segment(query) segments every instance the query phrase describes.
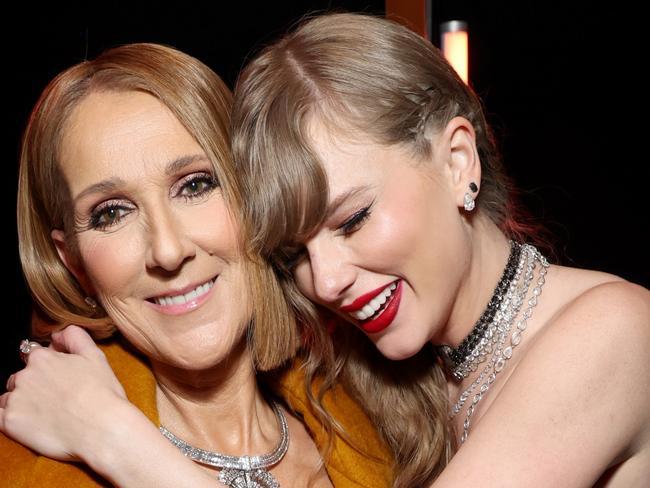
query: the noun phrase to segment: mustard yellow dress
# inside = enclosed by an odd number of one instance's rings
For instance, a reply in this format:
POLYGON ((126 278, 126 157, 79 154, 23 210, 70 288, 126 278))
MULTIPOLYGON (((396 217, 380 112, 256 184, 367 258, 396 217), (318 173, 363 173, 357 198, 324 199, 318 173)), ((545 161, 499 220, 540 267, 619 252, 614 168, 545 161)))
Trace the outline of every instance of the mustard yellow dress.
MULTIPOLYGON (((326 466, 330 478, 335 487, 370 488, 390 487, 391 477, 391 459, 385 446, 381 441, 366 415, 341 388, 328 394, 324 404, 344 427, 350 440, 357 448, 353 447, 340 437, 334 439, 333 452, 326 466)), ((23 446, 0 434, 0 487, 22 488, 27 487, 46 487, 77 488, 108 487, 112 485, 81 463, 69 463, 57 461, 37 454, 23 446)), ((123 347, 117 341, 101 346, 118 379, 122 384, 130 401, 146 415, 155 425, 159 425, 155 396, 156 389, 154 377, 146 362, 123 347)), ((302 419, 318 445, 323 441, 320 431, 320 425, 313 412, 309 409, 298 361, 280 379, 276 387, 288 403, 302 419)))

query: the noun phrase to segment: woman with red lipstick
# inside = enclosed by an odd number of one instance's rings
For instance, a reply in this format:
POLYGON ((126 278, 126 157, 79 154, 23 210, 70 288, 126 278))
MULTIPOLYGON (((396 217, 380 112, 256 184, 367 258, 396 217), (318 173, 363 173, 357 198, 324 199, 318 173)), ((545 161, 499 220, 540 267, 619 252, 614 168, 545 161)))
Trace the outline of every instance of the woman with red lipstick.
MULTIPOLYGON (((21 262, 36 304, 47 320, 39 321, 38 335, 52 337, 49 349, 26 340, 20 347, 29 366, 11 377, 0 400, 0 430, 43 454, 63 461, 84 460, 85 466, 45 459, 0 434, 0 486, 213 486, 252 487, 355 485, 369 487, 389 485, 386 455, 371 429, 363 428, 364 415, 340 392, 356 429, 348 439, 334 438, 333 453, 325 465, 305 425, 266 390, 275 384, 302 420, 317 432, 315 414, 304 407, 304 392, 295 390, 297 370, 268 384, 255 373, 279 367, 293 357, 299 344, 298 330, 267 264, 242 252, 236 214, 242 206, 242 191, 231 157, 229 135, 232 94, 205 64, 173 49, 152 44, 135 44, 116 48, 64 71, 49 84, 33 110, 24 136, 20 164, 18 215, 21 262), (102 346, 103 354, 79 327, 54 325, 78 323, 101 339, 117 332, 119 338, 102 346), (359 465, 358 447, 374 455, 374 464, 359 465), (353 448, 345 442, 355 439, 360 443, 353 448)), ((327 444, 323 436, 317 438, 325 451, 327 444)))
POLYGON ((306 323, 321 310, 342 320, 330 337, 323 327, 310 348, 309 374, 327 372, 322 391, 339 381, 364 405, 396 457, 396 486, 482 486, 642 487, 650 477, 650 368, 646 367, 650 340, 650 292, 610 274, 551 265, 518 229, 509 200, 509 186, 479 100, 432 45, 404 27, 387 20, 349 13, 314 17, 261 52, 246 66, 236 86, 233 131, 233 152, 247 186, 247 219, 258 251, 274 263, 288 299, 306 323))
MULTIPOLYGON (((306 378, 323 372, 322 392, 339 382, 365 406, 395 456, 395 487, 531 486, 643 486, 648 477, 650 431, 647 357, 650 305, 647 291, 611 275, 550 265, 516 230, 498 155, 478 99, 430 45, 403 27, 377 18, 340 14, 312 19, 253 59, 237 85, 233 141, 239 177, 245 188, 244 226, 252 232, 251 247, 273 261, 286 297, 305 325, 317 325, 304 340, 310 354, 306 378), (331 334, 317 324, 320 315, 343 318, 331 334)), ((162 451, 163 469, 170 474, 156 486, 172 486, 177 458, 162 451)), ((316 410, 322 407, 318 393, 307 389, 316 410)))

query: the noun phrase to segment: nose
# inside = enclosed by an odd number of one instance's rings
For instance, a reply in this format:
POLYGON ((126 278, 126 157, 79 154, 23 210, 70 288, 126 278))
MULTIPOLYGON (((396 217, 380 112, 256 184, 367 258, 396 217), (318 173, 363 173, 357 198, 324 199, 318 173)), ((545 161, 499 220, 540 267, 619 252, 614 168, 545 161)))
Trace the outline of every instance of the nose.
POLYGON ((177 270, 187 259, 191 259, 195 254, 195 248, 189 236, 189 230, 184 228, 181 222, 170 211, 160 210, 151 216, 150 223, 147 230, 149 237, 148 253, 146 261, 148 269, 162 269, 169 272, 177 270))
POLYGON ((333 303, 341 299, 342 295, 355 281, 357 276, 357 268, 350 262, 344 249, 341 249, 336 242, 327 242, 324 240, 318 243, 314 242, 307 246, 312 277, 313 289, 315 295, 318 301, 329 303, 333 303))

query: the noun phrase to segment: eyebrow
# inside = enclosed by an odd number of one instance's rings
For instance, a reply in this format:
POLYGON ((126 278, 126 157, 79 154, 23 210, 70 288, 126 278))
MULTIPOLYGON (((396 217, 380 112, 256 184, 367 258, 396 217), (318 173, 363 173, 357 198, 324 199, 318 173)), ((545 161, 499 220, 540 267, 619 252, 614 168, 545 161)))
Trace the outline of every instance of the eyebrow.
POLYGON ((353 197, 369 189, 369 185, 363 185, 361 186, 356 186, 349 189, 343 193, 339 195, 333 200, 329 203, 326 218, 329 218, 344 202, 353 197))
POLYGON ((189 165, 196 162, 208 162, 208 158, 202 154, 194 154, 180 157, 167 164, 165 171, 166 175, 171 176, 177 173, 189 165))
POLYGON ((74 203, 82 199, 88 195, 96 193, 109 193, 113 191, 120 186, 124 184, 124 180, 117 177, 113 177, 94 184, 86 188, 77 195, 74 199, 74 203))
MULTIPOLYGON (((83 190, 75 197, 74 202, 75 203, 79 200, 91 194, 98 193, 109 193, 114 191, 121 186, 125 186, 125 181, 118 177, 113 177, 91 185, 83 190)), ((181 171, 186 167, 196 162, 202 161, 204 162, 208 161, 207 157, 202 154, 194 154, 180 157, 170 162, 166 165, 165 172, 166 176, 171 176, 181 171)))

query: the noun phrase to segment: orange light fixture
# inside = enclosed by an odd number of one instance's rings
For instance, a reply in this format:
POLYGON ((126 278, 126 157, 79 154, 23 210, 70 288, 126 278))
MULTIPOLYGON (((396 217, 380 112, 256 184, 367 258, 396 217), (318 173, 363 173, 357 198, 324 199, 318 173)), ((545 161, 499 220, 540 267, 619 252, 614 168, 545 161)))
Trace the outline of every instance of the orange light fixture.
POLYGON ((466 21, 453 20, 440 24, 441 46, 441 50, 444 56, 449 62, 464 82, 468 83, 468 74, 469 70, 468 61, 468 29, 466 21))

